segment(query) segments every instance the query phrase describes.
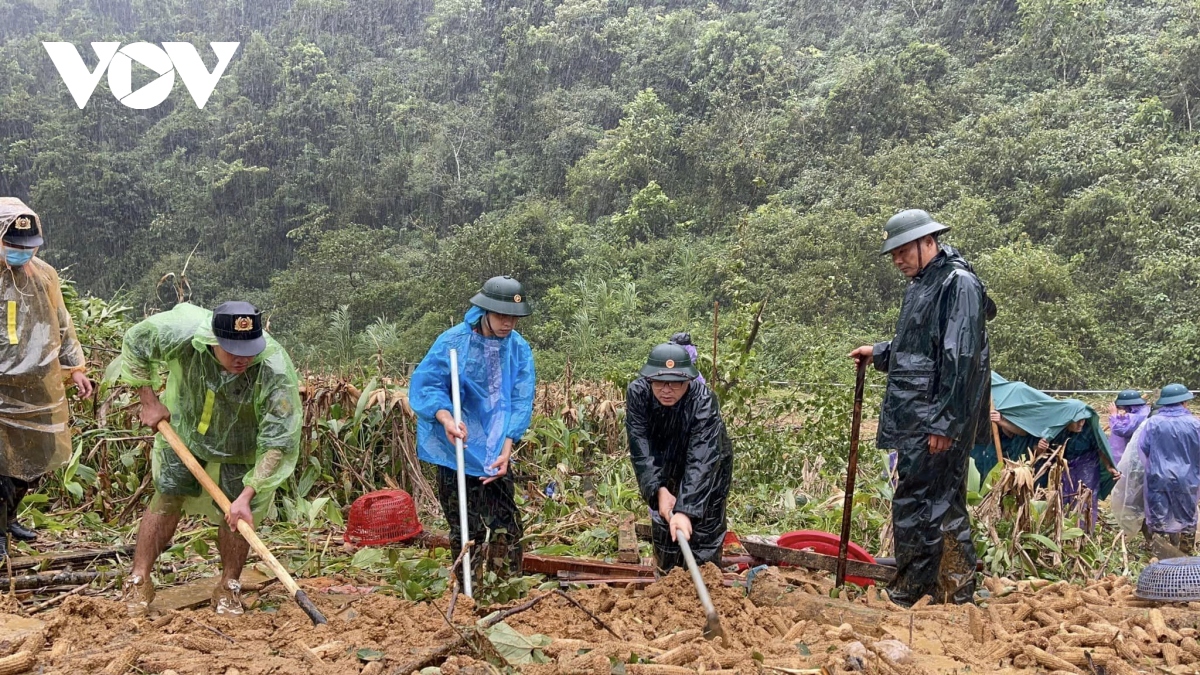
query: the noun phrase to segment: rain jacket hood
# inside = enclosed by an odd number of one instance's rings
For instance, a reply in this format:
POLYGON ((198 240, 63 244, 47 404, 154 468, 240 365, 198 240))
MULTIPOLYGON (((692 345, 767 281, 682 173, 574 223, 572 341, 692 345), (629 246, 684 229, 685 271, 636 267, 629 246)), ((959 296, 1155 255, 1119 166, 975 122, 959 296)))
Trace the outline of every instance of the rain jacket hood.
POLYGON ((468 429, 467 441, 464 448, 465 473, 478 477, 494 475, 496 470, 489 467, 500 457, 506 438, 518 443, 531 423, 536 381, 532 352, 527 341, 514 329, 507 338, 485 337, 474 329, 486 312, 474 306, 466 314, 463 321, 440 335, 413 373, 409 389, 409 402, 417 417, 418 459, 452 469, 456 468, 456 452, 436 418, 438 410, 452 411, 449 350, 457 349, 462 418, 468 429))
POLYGON ((639 378, 627 385, 625 416, 628 444, 641 495, 652 511, 652 521, 662 526, 666 525, 657 513, 659 488, 664 487, 677 498, 673 512, 686 514, 693 523, 692 547, 698 560, 718 559, 726 529, 725 505, 732 478, 732 446, 722 419, 717 399, 704 384, 693 380, 683 397, 673 406, 665 407, 653 396, 649 379, 639 378))
POLYGON ((43 237, 42 224, 39 216, 20 199, 13 197, 0 197, 0 239, 7 233, 9 228, 20 215, 27 215, 32 216, 38 239, 43 237))
MULTIPOLYGON (((0 336, 0 474, 30 481, 67 463, 72 451, 64 380, 73 371, 85 369, 86 361, 69 313, 63 300, 59 277, 53 267, 35 256, 25 265, 14 268, 0 262, 0 311, 3 315, 3 332, 0 336)), ((14 197, 0 198, 0 237, 20 214, 32 214, 40 235, 42 222, 24 203, 14 197)))
MULTIPOLYGON (((224 371, 211 348, 218 342, 211 329, 212 311, 183 302, 170 310, 147 318, 128 330, 124 336, 119 378, 132 387, 159 386, 162 369, 167 371, 166 391, 160 397, 172 414, 172 425, 196 458, 209 463, 251 465, 243 484, 256 490, 256 502, 268 503, 267 497, 293 473, 299 452, 303 420, 298 375, 286 351, 268 334, 266 349, 254 358, 246 372, 236 375, 224 371)), ((159 434, 155 442, 152 466, 157 481, 166 477, 160 472, 163 457, 173 452, 159 434)))

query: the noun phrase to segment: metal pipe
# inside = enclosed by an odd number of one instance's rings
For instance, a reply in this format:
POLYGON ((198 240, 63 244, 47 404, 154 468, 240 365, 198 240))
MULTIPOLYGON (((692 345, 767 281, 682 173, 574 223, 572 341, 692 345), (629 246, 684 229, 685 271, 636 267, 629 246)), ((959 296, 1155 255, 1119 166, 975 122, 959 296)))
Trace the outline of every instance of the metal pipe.
MULTIPOLYGON (((460 542, 462 554, 462 583, 464 592, 467 597, 473 597, 471 578, 470 554, 467 545, 469 540, 466 484, 465 471, 464 448, 462 438, 456 438, 456 458, 458 505, 460 529, 460 542)), ((451 349, 449 353, 450 362, 453 414, 456 427, 461 427, 462 420, 457 350, 451 349)))

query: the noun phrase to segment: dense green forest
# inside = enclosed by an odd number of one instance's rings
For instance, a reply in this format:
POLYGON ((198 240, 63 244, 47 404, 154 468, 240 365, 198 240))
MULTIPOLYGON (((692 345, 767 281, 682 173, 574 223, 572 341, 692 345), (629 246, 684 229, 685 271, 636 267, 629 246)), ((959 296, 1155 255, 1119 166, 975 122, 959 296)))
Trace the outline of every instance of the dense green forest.
POLYGON ((177 301, 168 274, 185 272, 194 303, 244 297, 271 311, 271 326, 302 362, 336 368, 379 354, 397 371, 421 356, 435 335, 463 314, 469 294, 488 276, 508 272, 526 281, 537 313, 521 325, 548 377, 561 373, 568 358, 580 376, 622 378, 653 344, 682 329, 709 340, 713 302, 720 302, 723 340, 740 334, 766 300, 755 366, 774 378, 846 378, 846 348, 888 335, 905 282, 877 252, 885 219, 900 208, 924 207, 955 229, 946 238, 973 261, 1001 310, 991 327, 996 370, 1043 387, 1157 386, 1171 379, 1200 384, 1200 201, 1200 163, 1191 97, 1200 94, 1200 3, 1183 0, 734 0, 718 3, 687 0, 0 0, 0 193, 23 197, 42 215, 49 233, 44 256, 86 291, 151 312, 177 301), (215 61, 207 41, 242 42, 206 107, 199 111, 178 80, 173 97, 149 111, 125 108, 100 84, 85 110, 76 107, 40 41, 71 41, 92 67, 91 41, 194 42, 210 69, 215 61))

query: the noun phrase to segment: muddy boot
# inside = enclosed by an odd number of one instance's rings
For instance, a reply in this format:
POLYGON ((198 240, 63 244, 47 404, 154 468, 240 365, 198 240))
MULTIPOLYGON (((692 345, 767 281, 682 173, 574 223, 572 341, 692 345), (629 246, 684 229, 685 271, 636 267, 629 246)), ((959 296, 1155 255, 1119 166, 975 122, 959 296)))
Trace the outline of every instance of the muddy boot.
POLYGON ((14 540, 25 542, 32 542, 37 540, 38 536, 36 532, 30 528, 27 528, 15 521, 9 522, 8 530, 14 540))
POLYGON ((122 594, 122 599, 130 616, 137 617, 146 616, 149 612, 149 608, 155 597, 155 588, 152 581, 138 576, 130 575, 124 582, 122 594))
POLYGON ((1186 556, 1191 556, 1194 554, 1196 538, 1196 534, 1195 530, 1181 532, 1179 549, 1186 556))
POLYGON ((241 598, 241 586, 239 580, 229 580, 223 584, 219 584, 214 590, 212 598, 212 606, 217 615, 241 615, 245 613, 241 598))

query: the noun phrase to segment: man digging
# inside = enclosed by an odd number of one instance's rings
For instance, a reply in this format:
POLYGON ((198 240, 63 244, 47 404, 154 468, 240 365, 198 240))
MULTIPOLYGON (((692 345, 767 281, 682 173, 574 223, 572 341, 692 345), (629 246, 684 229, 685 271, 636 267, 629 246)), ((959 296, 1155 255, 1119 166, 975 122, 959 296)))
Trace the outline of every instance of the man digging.
POLYGON ((680 535, 687 539, 700 566, 709 561, 720 566, 726 527, 726 504, 732 477, 732 446, 720 413, 718 401, 706 385, 696 381, 698 374, 689 352, 681 345, 666 342, 653 348, 639 378, 628 385, 626 400, 626 424, 629 448, 641 495, 651 510, 653 548, 657 566, 663 573, 683 565, 683 555, 677 542, 680 535))
MULTIPOLYGON (((250 545, 235 531, 239 519, 252 525, 271 502, 275 491, 295 469, 303 424, 297 373, 286 351, 263 331, 261 314, 247 302, 227 302, 211 311, 185 303, 138 323, 123 336, 121 380, 139 389, 141 422, 156 430, 160 421, 168 420, 197 459, 204 464, 232 504, 229 514, 219 522, 217 540, 223 573, 213 595, 213 607, 218 614, 242 614, 240 578, 250 545), (169 372, 162 401, 155 392, 163 366, 169 372)), ((156 492, 139 525, 132 572, 124 584, 125 601, 132 615, 145 615, 156 593, 150 576, 155 559, 168 547, 188 499, 201 497, 201 485, 159 434, 152 452, 152 474, 156 492)), ((188 510, 212 509, 211 500, 206 497, 188 510)))
POLYGON ((456 438, 464 441, 468 539, 480 547, 486 543, 485 555, 472 554, 472 579, 482 577, 485 557, 490 570, 500 578, 521 575, 523 528, 514 495, 516 486, 509 466, 514 444, 521 440, 532 419, 536 379, 531 347, 515 329, 519 319, 532 314, 521 283, 509 276, 490 278, 472 300, 463 321, 440 335, 412 374, 408 400, 418 419, 417 430, 418 458, 437 467, 438 499, 450 528, 451 554, 456 560, 461 551, 461 528, 458 513, 456 438), (455 424, 452 404, 449 350, 457 350, 461 394, 462 424, 455 424))
POLYGON ((988 433, 990 372, 986 322, 995 309, 970 265, 952 248, 938 244, 937 235, 949 229, 921 210, 907 210, 894 215, 885 226, 883 251, 909 280, 893 340, 855 349, 849 356, 857 360, 871 360, 875 368, 888 374, 878 428, 877 447, 897 450, 898 484, 894 494, 892 515, 898 575, 888 589, 892 601, 909 606, 928 594, 936 602, 973 602, 976 560, 966 499, 966 482, 970 451, 976 438, 988 433))
POLYGON ((68 462, 72 451, 64 379, 70 377, 82 398, 91 397, 93 386, 84 373, 85 358, 63 299, 58 276, 54 268, 35 256, 43 241, 40 218, 19 199, 0 196, 0 228, 4 262, 0 263, 0 310, 4 311, 6 329, 0 341, 0 518, 0 526, 8 531, 0 535, 0 562, 8 556, 7 533, 18 541, 35 541, 37 534, 15 522, 23 497, 47 473, 68 462))

